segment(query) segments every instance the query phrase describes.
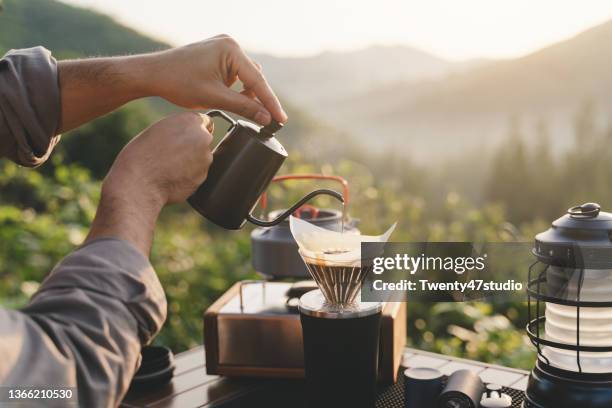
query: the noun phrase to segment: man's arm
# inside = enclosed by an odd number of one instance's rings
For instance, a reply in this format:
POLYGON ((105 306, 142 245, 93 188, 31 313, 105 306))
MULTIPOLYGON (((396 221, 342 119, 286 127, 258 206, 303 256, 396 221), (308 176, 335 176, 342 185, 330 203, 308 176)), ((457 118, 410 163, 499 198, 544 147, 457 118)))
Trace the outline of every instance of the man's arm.
POLYGON ((212 107, 231 111, 262 124, 268 124, 272 117, 281 122, 285 122, 287 118, 277 98, 261 72, 261 68, 246 55, 235 41, 230 36, 223 35, 183 47, 148 54, 122 57, 88 59, 59 62, 59 77, 62 99, 62 112, 61 131, 65 132, 111 111, 132 100, 148 96, 159 96, 177 105, 191 109, 204 109, 212 107), (236 92, 229 87, 239 79, 243 84, 244 92, 236 92))
POLYGON ((58 61, 59 82, 61 91, 61 122, 58 131, 64 133, 105 114, 110 112, 131 101, 143 97, 150 96, 148 88, 143 83, 146 76, 142 70, 142 56, 130 56, 128 57, 96 58, 89 59, 58 61))
POLYGON ((191 109, 215 108, 228 110, 266 125, 272 118, 284 123, 288 118, 257 64, 251 60, 231 37, 222 35, 191 45, 143 55, 63 61, 57 63, 48 51, 41 47, 24 50, 11 51, 0 60, 0 157, 6 157, 25 166, 34 167, 44 163, 59 140, 58 135, 109 112, 132 100, 147 96, 159 96, 179 106, 191 109), (230 88, 237 81, 241 81, 244 89, 241 93, 230 88))
POLYGON ((72 402, 78 400, 78 405, 68 404, 66 400, 45 401, 45 406, 116 407, 124 396, 139 362, 140 344, 147 344, 160 329, 166 317, 166 303, 162 288, 149 261, 141 252, 125 241, 116 239, 98 239, 90 242, 65 258, 46 279, 27 307, 21 311, 0 309, 0 385, 5 388, 71 388, 75 396, 72 402))
MULTIPOLYGON (((138 365, 141 346, 148 343, 160 329, 166 316, 166 303, 162 288, 148 260, 155 222, 162 207, 168 203, 184 201, 205 179, 212 159, 210 148, 212 123, 207 116, 194 113, 182 113, 165 119, 151 126, 131 141, 118 156, 103 184, 100 205, 85 245, 64 259, 45 280, 29 305, 21 311, 0 311, 0 385, 20 387, 74 387, 79 399, 79 407, 113 407, 118 405, 125 394, 138 365)), ((58 401, 56 406, 66 406, 65 401, 58 401)))

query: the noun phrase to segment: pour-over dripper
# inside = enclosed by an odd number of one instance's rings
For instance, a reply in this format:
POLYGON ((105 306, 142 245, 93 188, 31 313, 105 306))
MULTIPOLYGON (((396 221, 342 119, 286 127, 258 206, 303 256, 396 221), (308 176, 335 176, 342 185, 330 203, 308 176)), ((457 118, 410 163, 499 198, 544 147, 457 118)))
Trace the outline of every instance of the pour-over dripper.
POLYGON ((395 227, 395 223, 381 236, 369 236, 357 234, 349 234, 332 231, 321 228, 295 217, 290 217, 290 226, 292 234, 299 247, 299 252, 306 265, 309 272, 320 288, 327 302, 332 305, 348 305, 354 302, 367 275, 373 268, 372 253, 365 258, 361 252, 362 244, 368 242, 377 243, 386 243, 395 227))
POLYGON ((363 262, 359 259, 345 262, 324 260, 310 257, 306 255, 300 250, 299 252, 307 267, 310 274, 317 284, 329 304, 343 306, 352 304, 356 299, 359 294, 361 286, 367 275, 372 269, 372 263, 363 262))

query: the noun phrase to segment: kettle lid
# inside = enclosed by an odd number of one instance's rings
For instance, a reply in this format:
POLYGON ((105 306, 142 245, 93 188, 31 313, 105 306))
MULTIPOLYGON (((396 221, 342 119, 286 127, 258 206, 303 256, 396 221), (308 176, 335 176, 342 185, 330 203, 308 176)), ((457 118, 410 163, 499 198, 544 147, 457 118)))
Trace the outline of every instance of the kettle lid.
POLYGON ((243 120, 237 120, 235 124, 235 131, 245 131, 271 150, 283 156, 289 156, 282 145, 274 136, 275 132, 283 128, 283 124, 272 120, 271 124, 261 127, 251 122, 243 120))
POLYGON ((266 135, 270 135, 270 136, 274 135, 277 131, 281 130, 284 126, 283 124, 273 119, 272 119, 270 123, 260 129, 260 133, 266 135))

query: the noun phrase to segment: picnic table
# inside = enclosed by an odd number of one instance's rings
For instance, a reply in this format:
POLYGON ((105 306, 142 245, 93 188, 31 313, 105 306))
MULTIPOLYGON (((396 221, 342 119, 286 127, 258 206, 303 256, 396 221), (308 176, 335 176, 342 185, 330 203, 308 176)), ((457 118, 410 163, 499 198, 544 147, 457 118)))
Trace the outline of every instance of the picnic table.
MULTIPOLYGON (((121 406, 125 408, 147 407, 154 408, 184 408, 207 407, 232 408, 237 407, 302 407, 305 401, 303 380, 293 380, 230 378, 206 374, 204 347, 197 347, 176 355, 175 362, 176 368, 171 383, 158 389, 128 393, 121 406)), ((467 369, 479 374, 484 382, 500 384, 514 398, 513 407, 521 407, 523 392, 526 388, 529 373, 526 371, 437 354, 414 349, 406 348, 402 357, 402 368, 426 366, 436 368, 446 375, 451 375, 455 370, 467 369)), ((381 387, 376 408, 395 408, 403 407, 402 376, 396 385, 381 387)))

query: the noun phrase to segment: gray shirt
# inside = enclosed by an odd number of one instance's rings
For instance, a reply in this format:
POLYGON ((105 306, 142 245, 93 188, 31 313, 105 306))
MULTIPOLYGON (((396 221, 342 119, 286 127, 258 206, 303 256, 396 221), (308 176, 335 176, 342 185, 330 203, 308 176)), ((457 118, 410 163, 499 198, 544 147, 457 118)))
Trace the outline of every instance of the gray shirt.
POLYGON ((9 51, 0 61, 0 157, 7 157, 23 166, 34 167, 43 163, 48 157, 59 138, 58 132, 61 116, 60 91, 58 81, 57 63, 49 51, 40 46, 35 48, 9 51))
MULTIPOLYGON (((113 407, 120 403, 138 366, 141 346, 148 343, 159 330, 166 317, 166 302, 162 287, 149 261, 128 242, 112 238, 93 240, 74 251, 51 271, 27 307, 21 310, 0 310, 0 398, 11 387, 73 387, 78 396, 79 407, 113 407)), ((38 48, 10 52, 0 60, 0 154, 26 166, 36 166, 45 161, 59 137, 55 135, 59 125, 60 103, 56 63, 47 50, 38 48)), ((57 406, 66 406, 65 401, 56 401, 57 406)))

